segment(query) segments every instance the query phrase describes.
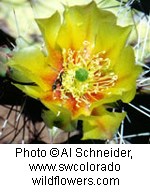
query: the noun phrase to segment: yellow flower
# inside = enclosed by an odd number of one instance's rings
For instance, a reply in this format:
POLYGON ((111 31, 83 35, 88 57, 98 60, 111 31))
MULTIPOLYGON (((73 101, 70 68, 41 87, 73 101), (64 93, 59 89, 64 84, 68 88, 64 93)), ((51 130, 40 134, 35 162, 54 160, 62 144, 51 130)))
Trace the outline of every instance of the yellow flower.
POLYGON ((135 63, 133 49, 125 44, 130 33, 131 27, 121 27, 116 25, 116 17, 110 12, 102 10, 97 7, 96 3, 92 1, 91 3, 81 6, 66 7, 62 17, 57 12, 50 17, 45 19, 37 19, 36 21, 41 31, 45 41, 46 47, 46 55, 37 47, 33 46, 22 49, 15 53, 13 58, 8 62, 11 69, 11 77, 17 81, 27 83, 27 85, 14 84, 20 89, 28 95, 39 100, 50 110, 43 113, 43 118, 50 127, 56 126, 67 131, 74 131, 78 120, 83 120, 83 139, 91 138, 96 139, 104 139, 112 137, 118 127, 125 116, 125 113, 107 112, 105 104, 116 102, 118 100, 128 103, 134 98, 136 90, 136 79, 141 70, 135 63), (28 85, 28 83, 35 83, 35 85, 28 85))

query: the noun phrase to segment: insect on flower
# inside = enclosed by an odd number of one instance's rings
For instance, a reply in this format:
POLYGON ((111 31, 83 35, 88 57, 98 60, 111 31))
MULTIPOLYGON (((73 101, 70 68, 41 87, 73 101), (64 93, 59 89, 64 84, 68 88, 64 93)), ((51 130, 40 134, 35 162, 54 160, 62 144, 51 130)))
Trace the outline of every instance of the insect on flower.
POLYGON ((63 72, 60 72, 59 76, 58 77, 52 86, 52 89, 53 91, 57 89, 58 85, 60 87, 62 84, 62 78, 63 72))

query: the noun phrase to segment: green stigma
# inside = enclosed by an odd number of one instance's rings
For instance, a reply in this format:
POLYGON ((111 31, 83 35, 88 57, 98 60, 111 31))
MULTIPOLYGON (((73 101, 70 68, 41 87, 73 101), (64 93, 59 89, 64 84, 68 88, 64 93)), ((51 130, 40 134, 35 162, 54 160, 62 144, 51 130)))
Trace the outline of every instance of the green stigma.
POLYGON ((87 80, 88 76, 88 71, 87 70, 83 68, 79 68, 79 69, 75 71, 75 77, 78 81, 85 82, 83 81, 87 80))

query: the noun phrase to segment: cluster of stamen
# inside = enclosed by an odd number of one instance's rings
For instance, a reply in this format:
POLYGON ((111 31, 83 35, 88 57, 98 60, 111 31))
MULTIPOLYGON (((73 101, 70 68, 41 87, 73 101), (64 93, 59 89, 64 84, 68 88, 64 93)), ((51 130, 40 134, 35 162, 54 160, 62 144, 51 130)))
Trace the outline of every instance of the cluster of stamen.
POLYGON ((72 96, 76 101, 78 107, 81 102, 85 102, 88 105, 90 105, 90 101, 86 98, 85 93, 87 95, 98 94, 102 92, 110 87, 114 86, 117 79, 118 78, 111 68, 110 58, 105 57, 106 52, 105 51, 99 52, 95 54, 91 54, 92 49, 90 47, 90 43, 84 40, 82 48, 78 50, 67 49, 69 50, 64 49, 62 55, 63 53, 63 65, 62 84, 60 88, 61 94, 61 99, 64 100, 68 99, 68 97, 72 96))

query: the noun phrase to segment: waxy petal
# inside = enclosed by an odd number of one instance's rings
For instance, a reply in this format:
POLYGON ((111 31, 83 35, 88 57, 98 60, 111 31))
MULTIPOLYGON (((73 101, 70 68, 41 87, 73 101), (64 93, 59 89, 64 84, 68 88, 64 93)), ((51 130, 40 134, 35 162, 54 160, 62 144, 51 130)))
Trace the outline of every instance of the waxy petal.
POLYGON ((65 131, 70 132, 74 131, 76 127, 76 122, 71 121, 71 115, 70 111, 67 110, 61 107, 59 107, 55 105, 53 105, 52 110, 47 110, 43 111, 42 117, 44 121, 47 125, 49 128, 53 128, 54 126, 62 129, 65 131))
POLYGON ((51 17, 47 18, 40 19, 36 19, 36 21, 41 31, 45 41, 47 48, 54 49, 56 48, 56 41, 60 27, 61 27, 61 21, 60 14, 57 12, 55 12, 51 17))
POLYGON ((111 63, 111 67, 113 67, 116 63, 117 58, 118 58, 121 53, 123 48, 125 47, 127 40, 128 37, 130 33, 132 28, 130 26, 126 27, 115 26, 111 23, 107 23, 101 22, 101 24, 98 31, 96 39, 96 43, 94 51, 95 53, 100 51, 104 51, 106 52, 106 56, 104 57, 108 57, 110 59, 111 63))
POLYGON ((137 65, 135 65, 135 58, 134 53, 132 48, 128 46, 122 50, 122 52, 118 58, 115 65, 113 69, 118 77, 118 79, 114 87, 111 88, 107 91, 110 91, 113 97, 114 93, 116 96, 117 94, 121 96, 120 98, 123 102, 127 103, 131 101, 135 96, 136 90, 136 80, 142 71, 141 67, 137 65))
POLYGON ((43 93, 43 91, 40 87, 36 86, 30 86, 32 85, 28 86, 23 85, 15 84, 16 87, 21 90, 27 95, 28 95, 33 98, 35 99, 39 99, 40 98, 42 93, 43 93))
POLYGON ((54 81, 58 75, 58 72, 54 70, 51 66, 46 63, 47 59, 39 48, 35 46, 31 46, 31 47, 24 48, 14 54, 13 58, 10 60, 8 64, 11 68, 11 70, 10 77, 17 81, 24 82, 32 82, 36 84, 41 87, 44 91, 51 89, 52 85, 54 82, 54 81))
POLYGON ((60 14, 57 12, 55 12, 51 17, 44 19, 46 18, 40 19, 36 19, 36 21, 43 35, 47 49, 48 58, 48 62, 50 66, 52 66, 55 71, 59 72, 60 69, 61 71, 62 61, 62 57, 57 44, 56 43, 57 38, 61 25, 61 21, 60 14))
POLYGON ((99 9, 94 1, 93 0, 90 4, 81 6, 66 7, 65 10, 63 17, 64 17, 64 20, 59 32, 57 42, 60 47, 63 48, 67 49, 72 48, 76 50, 80 48, 85 40, 90 42, 92 47, 94 47, 98 29, 99 26, 100 28, 102 20, 104 22, 115 24, 116 20, 115 16, 111 13, 107 11, 102 11, 99 9))
POLYGON ((126 114, 127 113, 123 113, 109 112, 103 109, 102 108, 103 113, 100 113, 102 114, 98 116, 92 115, 90 117, 86 117, 82 119, 83 121, 83 140, 88 139, 99 139, 103 140, 107 139, 111 139, 116 132, 120 125, 126 114))

